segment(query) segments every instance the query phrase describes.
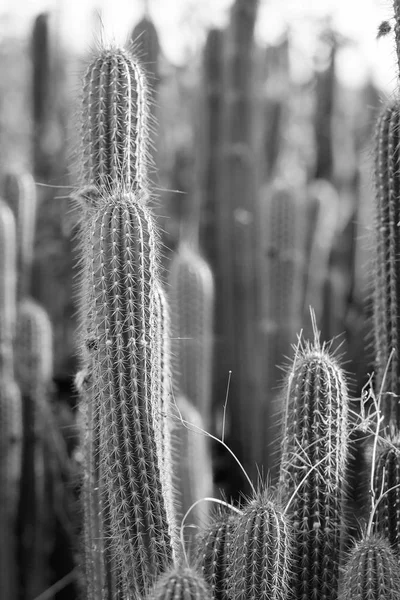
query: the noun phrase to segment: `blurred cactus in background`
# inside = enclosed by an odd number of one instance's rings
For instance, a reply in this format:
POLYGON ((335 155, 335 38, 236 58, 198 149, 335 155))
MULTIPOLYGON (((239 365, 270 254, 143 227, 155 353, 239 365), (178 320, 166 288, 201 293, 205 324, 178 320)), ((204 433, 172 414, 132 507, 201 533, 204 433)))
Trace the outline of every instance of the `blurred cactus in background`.
MULTIPOLYGON (((198 50, 194 34, 179 65, 169 62, 164 25, 151 0, 139 3, 136 23, 127 23, 127 49, 106 43, 102 11, 93 56, 88 60, 73 48, 71 27, 63 40, 68 18, 60 8, 36 15, 24 40, 7 33, 0 41, 0 188, 0 424, 0 511, 3 539, 0 545, 0 597, 5 600, 190 600, 320 600, 390 600, 400 596, 396 559, 399 548, 399 364, 398 287, 399 105, 397 93, 382 105, 373 146, 371 139, 382 95, 369 75, 362 84, 346 82, 341 70, 355 47, 333 18, 316 18, 306 35, 314 56, 301 45, 295 23, 276 28, 268 1, 232 0, 218 26, 213 10, 198 50), (276 37, 266 45, 261 30, 266 17, 276 37), (81 130, 73 121, 81 88, 81 130), (85 63, 83 82, 77 81, 85 63)), ((200 4, 190 6, 178 38, 202 16, 200 4)), ((394 39, 400 49, 400 2, 394 0, 394 39)), ((391 36, 392 18, 378 30, 391 36)))

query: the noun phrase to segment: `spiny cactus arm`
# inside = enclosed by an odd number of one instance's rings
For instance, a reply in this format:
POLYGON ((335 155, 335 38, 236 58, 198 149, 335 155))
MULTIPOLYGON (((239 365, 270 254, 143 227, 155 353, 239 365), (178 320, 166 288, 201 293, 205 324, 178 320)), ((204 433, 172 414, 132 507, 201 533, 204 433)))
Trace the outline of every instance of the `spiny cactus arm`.
POLYGON ((254 600, 262 598, 270 598, 274 600, 284 600, 288 595, 290 587, 291 566, 293 549, 290 522, 277 502, 264 490, 254 497, 243 510, 243 514, 237 518, 236 525, 232 532, 231 545, 231 564, 228 585, 228 596, 234 600, 254 600))
POLYGON ((152 584, 154 577, 165 570, 171 563, 173 555, 171 525, 168 519, 165 494, 160 468, 167 468, 167 457, 162 458, 159 451, 160 435, 155 425, 156 419, 162 419, 162 396, 158 379, 160 372, 160 346, 163 342, 156 308, 159 285, 155 227, 151 216, 139 193, 122 193, 98 199, 99 204, 90 210, 82 232, 84 265, 82 274, 89 279, 83 287, 82 310, 83 340, 96 340, 91 352, 90 374, 91 392, 99 412, 99 453, 105 485, 106 501, 110 508, 112 544, 123 571, 124 584, 142 594, 152 584))
POLYGON ((10 171, 5 174, 3 181, 3 192, 4 198, 14 213, 16 223, 17 235, 17 256, 18 276, 17 293, 19 298, 27 293, 29 289, 30 279, 30 270, 33 257, 33 249, 35 229, 37 197, 36 192, 35 183, 32 176, 29 172, 10 171))
POLYGON ((141 66, 126 50, 115 48, 111 48, 102 52, 91 64, 85 74, 82 123, 82 138, 83 166, 82 181, 84 185, 104 186, 108 189, 124 186, 147 190, 147 169, 150 159, 148 118, 149 120, 148 92, 145 76, 141 66))
POLYGON ((377 504, 373 522, 373 531, 385 537, 389 542, 394 551, 400 550, 400 442, 398 434, 394 439, 387 439, 379 444, 374 467, 373 490, 375 499, 377 504))
POLYGON ((237 522, 237 515, 227 510, 225 510, 214 517, 210 523, 202 531, 199 535, 197 542, 198 564, 201 569, 203 576, 209 585, 213 600, 228 600, 228 592, 227 587, 230 575, 232 564, 231 558, 232 548, 232 534, 237 522))
POLYGON ((378 535, 374 534, 370 536, 363 536, 361 540, 356 543, 350 553, 344 569, 339 600, 397 600, 400 596, 400 578, 397 559, 390 547, 388 541, 378 535))
POLYGON ((340 550, 345 529, 344 516, 344 485, 348 451, 348 394, 344 374, 336 361, 316 339, 315 345, 307 344, 299 348, 288 376, 283 424, 284 428, 282 448, 280 481, 285 502, 291 501, 288 512, 294 526, 294 559, 291 583, 297 597, 317 598, 326 593, 331 598, 337 598, 340 550), (308 468, 310 473, 304 478, 308 468))
POLYGON ((397 200, 400 183, 398 168, 400 157, 399 138, 400 108, 397 99, 394 104, 386 106, 378 119, 376 136, 375 171, 376 206, 375 237, 376 244, 375 265, 373 276, 373 321, 376 374, 376 386, 379 391, 387 367, 382 399, 382 410, 386 423, 398 426, 400 422, 399 387, 400 366, 398 348, 400 337, 398 313, 399 308, 398 269, 398 257, 400 250, 400 238, 397 225, 400 221, 400 212, 397 200), (389 357, 393 348, 394 352, 389 363, 389 357))

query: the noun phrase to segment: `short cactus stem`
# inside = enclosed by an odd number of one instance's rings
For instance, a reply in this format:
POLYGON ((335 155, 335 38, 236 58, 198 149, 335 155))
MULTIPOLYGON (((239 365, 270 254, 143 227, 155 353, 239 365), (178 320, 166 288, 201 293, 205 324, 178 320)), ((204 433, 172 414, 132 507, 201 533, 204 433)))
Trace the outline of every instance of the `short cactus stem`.
POLYGON ((344 569, 339 600, 397 600, 400 596, 400 576, 398 560, 390 547, 388 541, 378 535, 374 534, 370 536, 365 536, 355 544, 350 553, 344 569))
POLYGON ((295 600, 326 598, 330 600, 337 598, 341 547, 345 530, 344 515, 345 470, 348 456, 348 393, 344 374, 337 362, 320 343, 317 334, 314 345, 307 343, 299 347, 288 375, 285 392, 286 398, 283 420, 284 428, 280 477, 283 498, 294 529, 294 561, 290 581, 295 600))
POLYGON ((140 187, 142 191, 142 200, 146 199, 143 190, 147 190, 146 170, 150 159, 148 147, 148 120, 149 116, 148 91, 144 73, 141 67, 128 52, 117 48, 105 49, 90 65, 84 78, 83 121, 82 145, 83 153, 83 163, 82 184, 99 187, 104 186, 110 190, 122 185, 127 189, 140 187))
POLYGON ((4 201, 0 198, 0 375, 13 378, 13 352, 12 345, 15 333, 16 313, 17 253, 16 246, 16 228, 15 219, 12 211, 4 201))
POLYGON ((259 492, 244 508, 242 514, 237 518, 236 525, 232 532, 231 545, 231 557, 228 585, 228 597, 234 600, 285 600, 288 596, 291 571, 293 549, 290 523, 279 504, 267 490, 259 492))
MULTIPOLYGON (((166 471, 171 468, 171 461, 162 443, 163 421, 163 395, 160 383, 160 361, 167 335, 161 318, 158 267, 157 237, 151 213, 144 203, 141 192, 121 191, 112 195, 93 195, 81 229, 83 268, 81 314, 82 356, 88 373, 89 389, 82 397, 83 404, 91 401, 93 418, 98 419, 98 434, 92 424, 87 431, 95 437, 91 440, 92 449, 98 448, 98 463, 93 478, 101 477, 102 504, 109 508, 111 547, 121 572, 118 584, 130 600, 145 594, 157 576, 169 568, 173 559, 173 529, 167 510, 173 506, 167 496, 172 492, 165 483, 171 480, 166 471)), ((94 468, 93 460, 87 456, 87 468, 94 468)))
POLYGON ((193 568, 188 567, 178 566, 163 575, 159 580, 152 591, 145 600, 211 600, 210 592, 207 585, 200 574, 196 572, 193 568))
POLYGON ((232 534, 237 522, 237 514, 229 510, 224 510, 212 519, 208 526, 203 529, 197 541, 197 546, 198 564, 202 571, 204 577, 210 588, 212 600, 229 600, 227 587, 230 575, 232 564, 231 560, 232 546, 232 534))
POLYGON ((394 551, 400 552, 400 438, 398 434, 393 440, 389 439, 379 443, 374 468, 373 491, 376 504, 376 508, 373 519, 373 530, 387 539, 394 551))

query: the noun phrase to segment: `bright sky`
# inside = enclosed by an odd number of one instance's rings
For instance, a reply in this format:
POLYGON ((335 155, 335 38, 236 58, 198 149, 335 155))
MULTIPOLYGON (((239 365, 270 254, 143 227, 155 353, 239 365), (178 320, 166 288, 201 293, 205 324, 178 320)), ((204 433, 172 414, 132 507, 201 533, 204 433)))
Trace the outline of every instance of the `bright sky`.
MULTIPOLYGON (((384 20, 392 20, 392 0, 260 0, 261 5, 260 16, 257 28, 257 38, 263 41, 272 41, 278 37, 288 22, 292 28, 295 42, 294 59, 300 72, 307 69, 310 61, 312 41, 315 37, 317 19, 331 14, 335 26, 340 32, 356 41, 356 45, 343 50, 339 58, 341 75, 348 83, 357 85, 365 76, 366 69, 371 68, 378 84, 390 91, 396 82, 396 65, 393 35, 389 35, 384 39, 376 40, 378 25, 384 20)), ((83 50, 99 39, 99 30, 103 40, 124 43, 133 27, 142 15, 144 0, 1 0, 0 16, 6 14, 11 15, 10 27, 20 31, 29 30, 34 16, 40 11, 57 7, 65 43, 75 46, 83 50), (97 15, 101 13, 101 25, 97 15)), ((188 49, 194 49, 200 45, 204 37, 204 31, 208 26, 224 24, 231 0, 148 0, 149 10, 159 32, 163 50, 171 62, 180 62, 188 49)))

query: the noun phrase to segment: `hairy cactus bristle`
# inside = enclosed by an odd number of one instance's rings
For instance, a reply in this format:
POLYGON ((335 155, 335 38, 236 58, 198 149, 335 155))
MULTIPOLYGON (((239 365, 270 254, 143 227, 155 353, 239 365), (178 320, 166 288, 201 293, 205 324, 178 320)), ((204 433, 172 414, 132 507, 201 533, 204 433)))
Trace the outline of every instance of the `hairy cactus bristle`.
POLYGON ((82 183, 86 185, 103 186, 110 190, 122 185, 128 188, 141 188, 143 202, 147 188, 147 169, 150 161, 149 146, 149 120, 148 91, 145 76, 141 66, 126 50, 110 48, 103 51, 90 65, 85 75, 84 82, 82 140, 83 162, 82 183))
POLYGON ((400 374, 399 346, 400 340, 400 327, 399 310, 400 302, 398 257, 400 250, 400 238, 398 227, 400 220, 400 208, 397 200, 400 183, 399 173, 400 157, 400 103, 396 99, 395 102, 386 106, 378 119, 376 135, 375 156, 376 219, 375 224, 375 267, 373 275, 373 328, 375 351, 376 390, 380 390, 384 378, 384 386, 382 390, 382 410, 386 424, 400 426, 399 378, 400 374), (394 351, 389 364, 389 360, 392 350, 394 351))
POLYGON ((147 597, 147 600, 211 600, 210 592, 203 578, 192 568, 179 566, 163 575, 156 584, 154 588, 147 597))
POLYGON ((393 550, 400 551, 400 438, 398 434, 394 439, 388 439, 380 443, 378 446, 375 463, 373 466, 374 472, 373 489, 374 495, 377 505, 373 521, 374 531, 384 536, 389 542, 393 550))
MULTIPOLYGON (((90 378, 89 396, 93 404, 93 418, 99 420, 98 431, 99 439, 92 442, 98 449, 99 468, 103 479, 103 502, 109 507, 110 527, 113 548, 121 567, 123 583, 130 598, 145 592, 156 576, 168 568, 173 557, 171 524, 167 512, 169 490, 162 484, 169 479, 160 469, 167 470, 171 468, 169 457, 161 447, 163 426, 158 424, 167 417, 163 414, 163 400, 159 382, 160 360, 165 334, 160 326, 159 287, 156 235, 152 216, 139 191, 97 198, 82 224, 83 276, 88 281, 83 286, 81 306, 82 330, 82 347, 90 359, 84 357, 90 378)), ((91 435, 96 435, 92 428, 91 435)))
POLYGON ((344 509, 345 470, 348 458, 348 394, 344 373, 335 359, 319 341, 317 335, 314 344, 307 343, 299 348, 287 377, 283 421, 284 425, 280 474, 284 503, 290 502, 288 513, 294 527, 294 561, 290 584, 296 600, 327 598, 333 600, 337 597, 341 546, 345 530, 344 509))
POLYGON ((201 415, 207 428, 211 421, 211 390, 213 318, 214 283, 212 273, 208 265, 200 255, 186 242, 181 242, 171 264, 169 279, 170 289, 169 295, 171 311, 173 339, 172 352, 176 362, 177 371, 176 382, 179 393, 189 398, 201 415))
POLYGON ((227 584, 229 580, 230 571, 232 564, 231 560, 232 544, 232 533, 237 521, 237 514, 228 510, 224 510, 214 517, 207 527, 206 526, 198 536, 197 545, 197 552, 199 567, 202 571, 204 577, 210 588, 212 600, 228 600, 228 595, 227 584))
POLYGON ((35 183, 32 176, 29 172, 10 171, 5 174, 3 182, 3 194, 5 200, 13 211, 15 216, 17 233, 17 267, 18 273, 17 294, 19 298, 28 293, 30 281, 30 270, 33 257, 33 248, 36 217, 36 207, 37 203, 35 183))
POLYGON ((228 585, 228 597, 234 600, 283 600, 288 597, 292 562, 292 554, 293 548, 290 523, 279 504, 267 490, 263 490, 244 507, 242 514, 238 517, 231 536, 231 549, 228 585))
POLYGON ((398 600, 400 596, 400 576, 398 559, 391 549, 388 541, 378 535, 373 535, 364 537, 356 543, 350 553, 344 569, 339 600, 398 600))

